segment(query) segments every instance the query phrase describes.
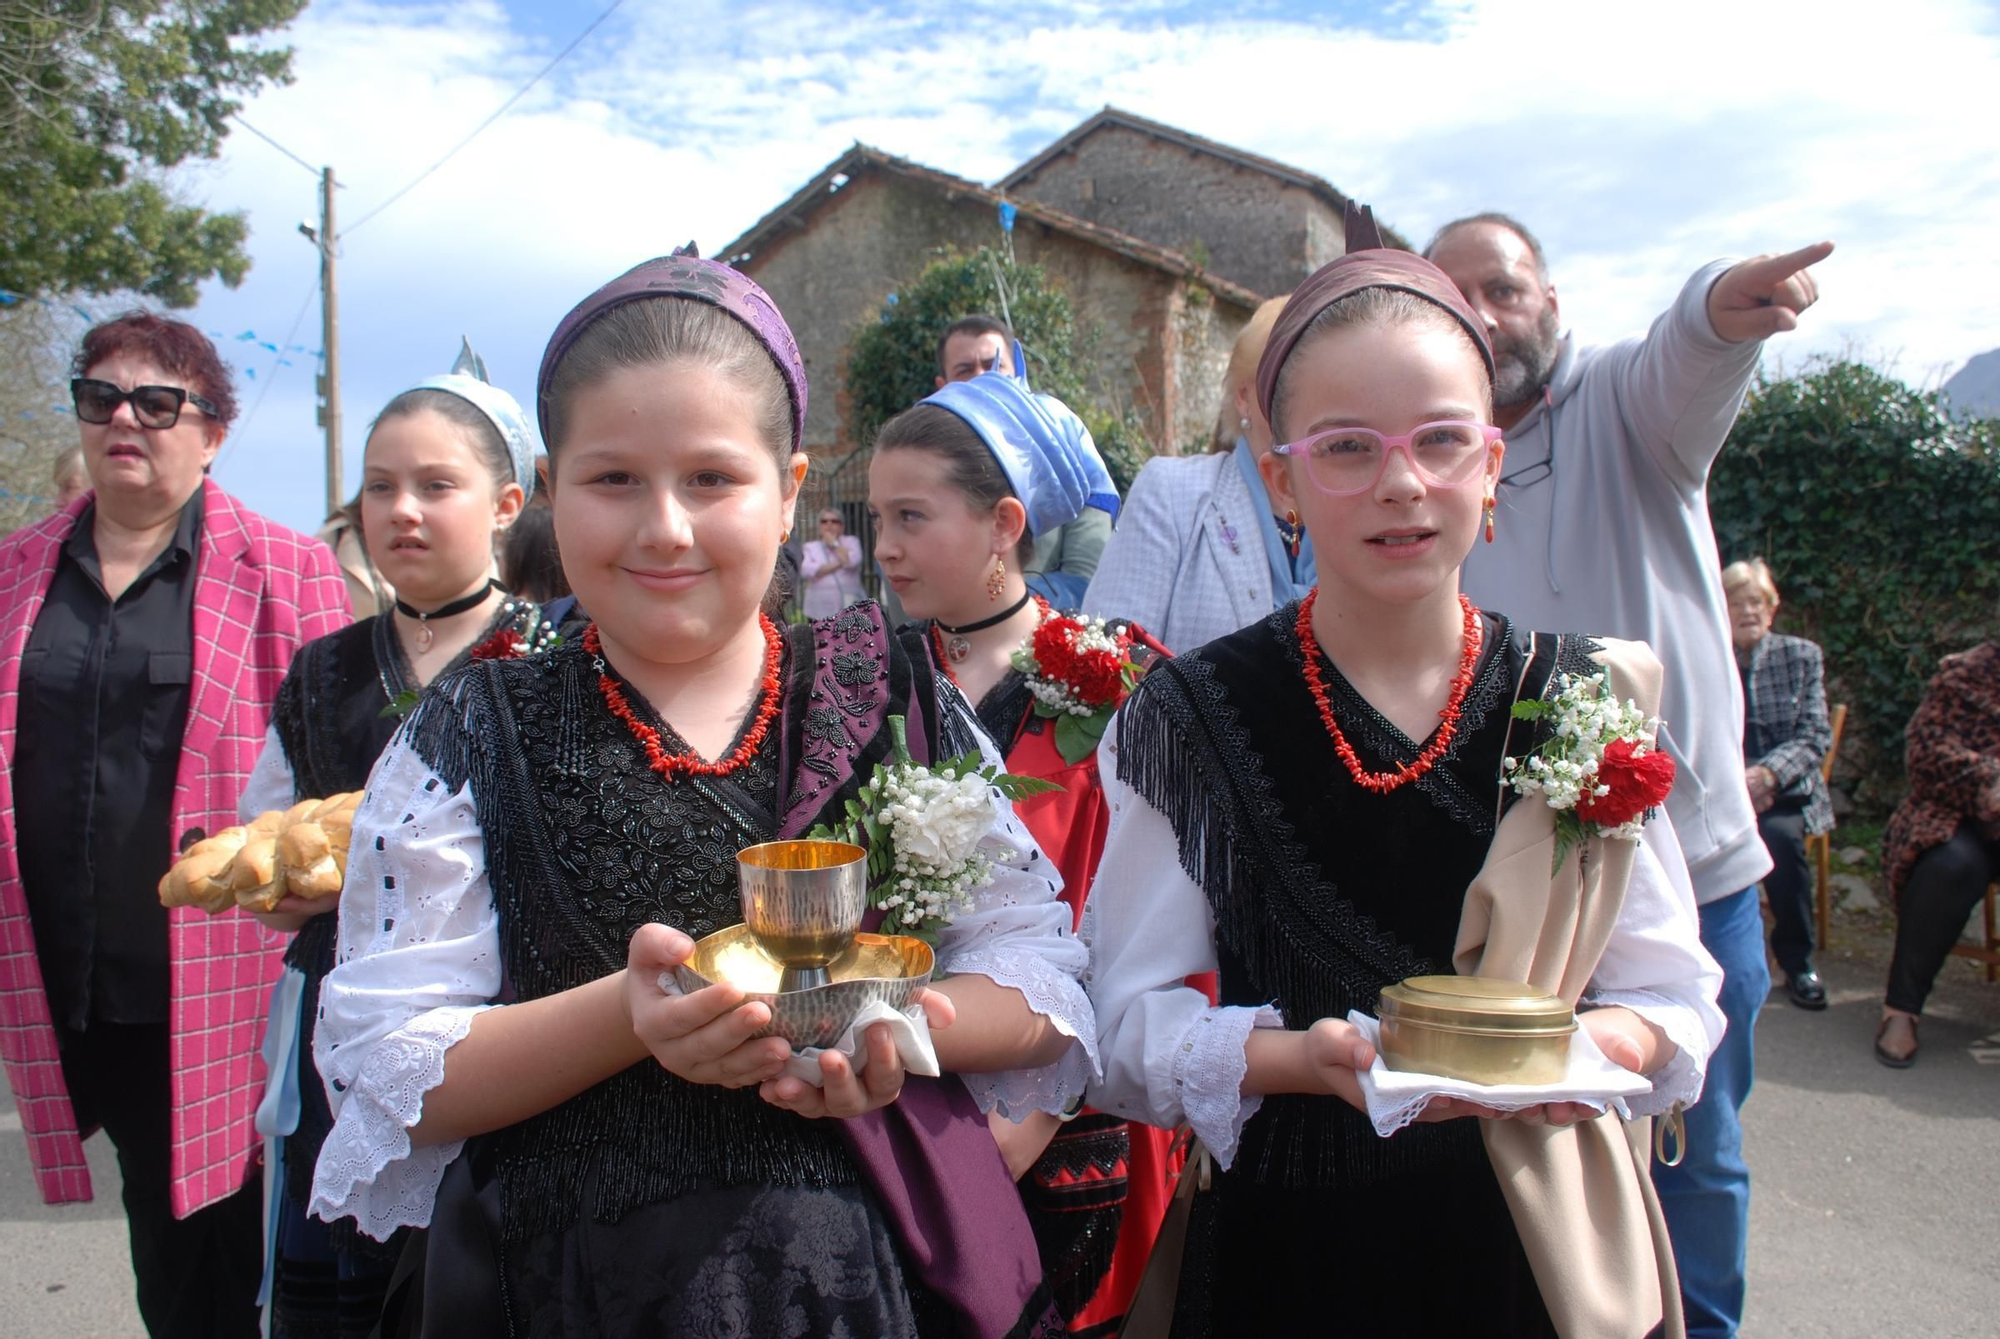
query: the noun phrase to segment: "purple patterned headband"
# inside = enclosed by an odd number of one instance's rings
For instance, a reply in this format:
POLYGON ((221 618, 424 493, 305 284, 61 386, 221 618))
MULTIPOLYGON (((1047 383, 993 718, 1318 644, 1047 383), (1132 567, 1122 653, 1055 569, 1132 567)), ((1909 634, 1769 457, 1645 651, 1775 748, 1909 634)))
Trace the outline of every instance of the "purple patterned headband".
POLYGON ((700 301, 718 307, 744 324, 767 350, 786 385, 792 408, 792 450, 802 450, 807 401, 807 381, 802 359, 788 325, 765 291, 746 275, 722 263, 700 258, 692 242, 669 255, 646 261, 608 283, 575 306, 559 324, 546 349, 538 377, 537 414, 543 440, 553 447, 548 418, 548 397, 557 367, 581 333, 609 310, 624 303, 645 298, 668 297, 700 301))
POLYGON ((1452 280, 1428 260, 1409 252, 1387 248, 1370 208, 1349 202, 1345 210, 1346 254, 1318 270, 1295 291, 1276 320, 1259 363, 1256 381, 1259 408, 1270 421, 1279 374, 1303 333, 1320 313, 1339 300, 1370 287, 1407 292, 1447 312, 1465 328, 1481 357, 1490 380, 1496 367, 1484 324, 1452 280))

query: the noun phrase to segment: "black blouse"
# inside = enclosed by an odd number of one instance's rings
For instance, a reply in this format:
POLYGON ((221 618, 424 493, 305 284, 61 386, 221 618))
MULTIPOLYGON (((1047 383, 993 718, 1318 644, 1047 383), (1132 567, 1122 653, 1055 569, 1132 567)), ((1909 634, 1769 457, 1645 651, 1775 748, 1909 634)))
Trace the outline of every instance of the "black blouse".
POLYGON ((14 785, 21 870, 51 1012, 60 1027, 83 1031, 92 1019, 123 1024, 155 1024, 167 1021, 169 994, 167 915, 155 891, 173 856, 172 803, 192 682, 192 615, 204 495, 198 490, 184 507, 168 547, 113 601, 105 591, 94 535, 94 506, 84 509, 63 549, 23 657, 14 785))

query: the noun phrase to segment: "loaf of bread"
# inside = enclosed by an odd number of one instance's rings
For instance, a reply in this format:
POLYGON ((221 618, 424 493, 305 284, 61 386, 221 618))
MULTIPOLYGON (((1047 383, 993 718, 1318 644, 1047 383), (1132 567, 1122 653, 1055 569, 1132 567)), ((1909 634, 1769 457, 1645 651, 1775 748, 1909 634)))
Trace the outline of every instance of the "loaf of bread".
POLYGON ((212 915, 237 906, 253 911, 270 912, 289 895, 313 901, 337 896, 344 879, 353 816, 362 798, 361 792, 349 792, 264 813, 245 826, 230 828, 192 846, 159 883, 159 893, 163 906, 197 906, 212 915))

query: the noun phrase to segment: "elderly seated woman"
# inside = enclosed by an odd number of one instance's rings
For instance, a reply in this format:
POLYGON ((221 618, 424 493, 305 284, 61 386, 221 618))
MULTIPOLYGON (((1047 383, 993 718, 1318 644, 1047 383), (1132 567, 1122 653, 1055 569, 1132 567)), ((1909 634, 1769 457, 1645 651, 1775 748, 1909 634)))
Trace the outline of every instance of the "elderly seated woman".
POLYGON ((1785 976, 1788 997, 1797 1007, 1825 1010, 1828 998, 1812 962, 1811 882, 1804 838, 1830 830, 1834 818, 1821 766, 1832 739, 1824 695, 1822 648, 1808 640, 1770 632, 1780 598, 1770 569, 1760 558, 1731 564, 1721 575, 1746 702, 1743 748, 1747 782, 1762 838, 1774 864, 1763 885, 1775 920, 1769 945, 1785 976))
POLYGON ((1898 932, 1875 1050, 1883 1064, 1902 1069, 1913 1063, 1918 1049, 1917 1023, 1938 971, 1990 882, 2000 873, 2000 642, 1990 641, 1943 660, 1906 732, 1906 760, 1910 791, 1890 820, 1884 839, 1884 861, 1898 916, 1898 932))

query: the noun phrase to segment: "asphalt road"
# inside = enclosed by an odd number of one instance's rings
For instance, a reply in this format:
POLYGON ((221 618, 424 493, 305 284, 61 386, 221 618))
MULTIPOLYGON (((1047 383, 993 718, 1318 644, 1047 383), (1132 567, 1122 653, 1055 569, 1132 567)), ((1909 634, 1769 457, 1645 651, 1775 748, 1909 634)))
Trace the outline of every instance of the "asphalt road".
MULTIPOLYGON (((1821 964, 1834 1001, 1822 1015, 1799 1011, 1774 992, 1758 1027, 1758 1085, 1744 1113, 1753 1184, 1747 1339, 1956 1339, 1991 1339, 2000 1333, 2000 985, 1987 985, 1966 962, 1950 962, 1923 1028, 1924 1051, 1915 1069, 1892 1072, 1870 1054, 1885 956, 1879 923, 1843 922, 1821 964)), ((44 1207, 34 1189, 11 1095, 0 1082, 0 1337, 139 1336, 113 1155, 101 1136, 86 1144, 99 1197, 93 1204, 44 1207)))

